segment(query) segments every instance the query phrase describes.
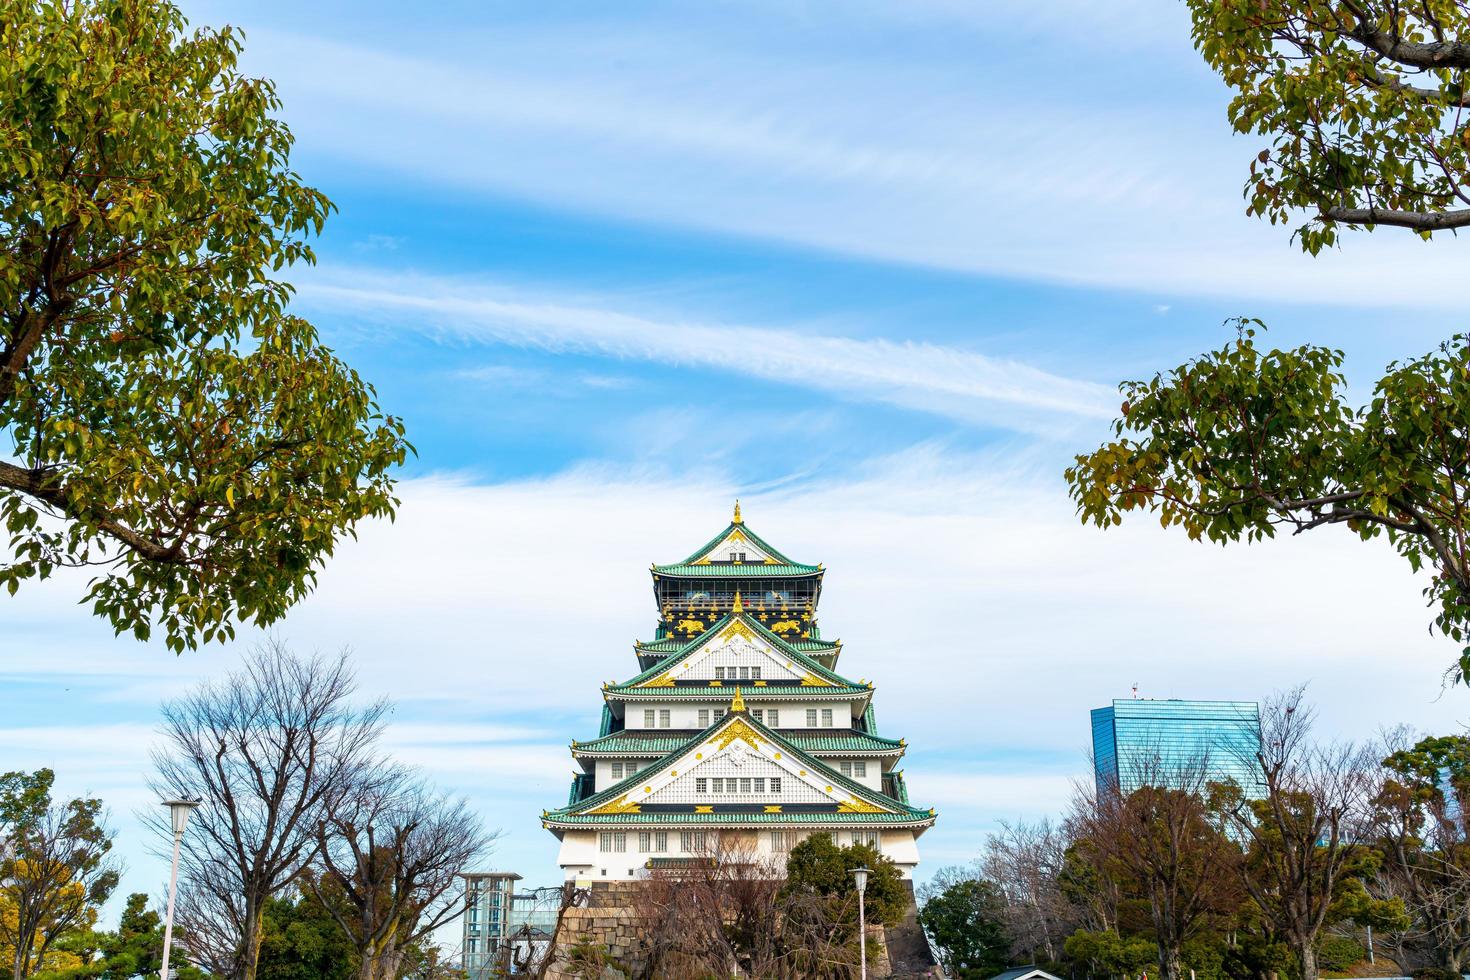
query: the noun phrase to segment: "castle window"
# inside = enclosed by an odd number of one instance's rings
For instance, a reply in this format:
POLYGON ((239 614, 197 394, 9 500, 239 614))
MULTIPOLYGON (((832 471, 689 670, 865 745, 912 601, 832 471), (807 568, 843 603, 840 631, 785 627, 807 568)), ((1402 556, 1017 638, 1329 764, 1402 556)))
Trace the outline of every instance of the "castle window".
POLYGON ((611 852, 612 848, 612 838, 613 836, 611 832, 603 832, 599 834, 599 841, 600 851, 605 852, 611 852))
POLYGON ((833 713, 832 709, 822 709, 822 727, 833 727, 833 713))
POLYGON ((740 785, 739 790, 742 793, 751 793, 751 778, 747 777, 741 777, 739 781, 740 785))
POLYGON ((655 711, 651 709, 644 710, 644 728, 653 728, 655 724, 655 711))
POLYGON ((718 721, 724 718, 727 712, 726 708, 714 708, 714 719, 718 721))
POLYGON ((770 832, 770 842, 771 850, 775 852, 783 852, 789 850, 788 837, 787 832, 783 830, 775 830, 770 832))
POLYGON ((706 778, 696 778, 696 793, 703 794, 707 791, 707 782, 706 778))
POLYGON ((638 849, 640 853, 649 853, 651 850, 652 840, 652 836, 650 832, 639 832, 638 837, 638 849))
POLYGON ((751 709, 750 713, 753 718, 758 721, 763 721, 763 709, 751 709))
POLYGON ((621 853, 626 851, 626 832, 613 832, 613 847, 614 851, 621 853))
MULTIPOLYGON (((671 724, 671 713, 669 709, 661 709, 659 712, 659 727, 665 728, 669 728, 671 724)), ((830 710, 826 713, 830 717, 830 710)), ((830 724, 830 719, 828 723, 830 724)))
POLYGON ((751 668, 751 679, 756 680, 761 679, 761 669, 758 665, 751 668))
MULTIPOLYGON (((817 727, 817 709, 806 709, 806 727, 813 728, 817 727)), ((651 725, 651 720, 647 723, 651 725)))
POLYGON ((767 724, 773 728, 778 726, 779 722, 779 711, 773 708, 769 710, 768 715, 767 724))
POLYGON ((715 669, 715 678, 718 680, 724 680, 726 676, 724 667, 718 666, 715 669))
POLYGON ((668 849, 668 833, 663 831, 654 833, 654 850, 657 852, 666 852, 668 849))
POLYGON ((709 709, 698 709, 698 725, 702 728, 707 727, 709 723, 709 709))
POLYGON ((770 789, 772 793, 781 793, 781 777, 772 777, 770 780, 770 789))
POLYGON ((765 777, 756 777, 754 780, 754 791, 757 793, 763 793, 765 790, 765 777))
POLYGON ((718 777, 717 777, 712 780, 712 793, 721 793, 722 789, 723 779, 718 777))
POLYGON ((624 768, 622 762, 613 762, 611 765, 611 775, 614 780, 622 780, 624 768))

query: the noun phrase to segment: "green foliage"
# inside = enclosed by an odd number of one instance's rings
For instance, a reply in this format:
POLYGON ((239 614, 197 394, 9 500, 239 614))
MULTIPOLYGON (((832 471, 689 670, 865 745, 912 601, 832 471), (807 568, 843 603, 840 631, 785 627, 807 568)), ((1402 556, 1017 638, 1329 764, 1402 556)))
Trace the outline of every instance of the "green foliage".
POLYGON ((348 980, 356 974, 358 957, 353 945, 326 908, 309 896, 279 896, 269 900, 265 908, 263 933, 257 980, 348 980))
POLYGON ((1458 0, 1432 0, 1411 6, 1385 0, 1189 0, 1195 46, 1235 93, 1228 112, 1236 132, 1266 135, 1270 143, 1252 162, 1245 192, 1249 213, 1283 224, 1308 217, 1295 234, 1311 254, 1335 243, 1339 224, 1355 227, 1386 224, 1412 228, 1427 238, 1434 230, 1470 224, 1465 195, 1470 181, 1470 119, 1464 73, 1470 66, 1470 49, 1461 40, 1470 30, 1470 8, 1458 0))
MULTIPOLYGON (((1342 351, 1312 346, 1266 351, 1256 347, 1253 320, 1241 320, 1238 340, 1149 380, 1124 382, 1121 416, 1114 422, 1115 439, 1077 460, 1066 473, 1081 519, 1104 527, 1120 524, 1126 511, 1154 512, 1164 527, 1181 526, 1191 538, 1223 543, 1272 537, 1280 526, 1299 532, 1340 523, 1365 541, 1385 534, 1414 571, 1427 567, 1434 573, 1424 591, 1437 612, 1434 623, 1445 635, 1463 643, 1470 625, 1470 528, 1463 504, 1470 492, 1470 455, 1464 451, 1464 433, 1470 429, 1470 340, 1461 335, 1422 358, 1390 365, 1367 406, 1354 410, 1343 399, 1342 351)), ((1453 673, 1470 681, 1469 647, 1453 673)))
POLYGON ((11 559, 0 567, 0 584, 10 591, 65 565, 101 564, 86 597, 116 630, 145 639, 158 627, 174 651, 233 636, 235 622, 273 623, 312 588, 318 568, 361 519, 394 513, 390 472, 409 452, 400 420, 380 414, 373 389, 321 344, 311 324, 285 311, 291 287, 272 277, 289 264, 314 260, 306 238, 320 231, 332 205, 289 168, 290 132, 275 116, 280 106, 271 82, 246 78, 237 69, 241 38, 233 29, 188 31, 181 12, 165 0, 81 0, 66 4, 0 0, 0 441, 0 524, 8 531, 11 559))
MULTIPOLYGON (((35 980, 130 980, 135 977, 156 974, 161 966, 164 931, 160 916, 147 908, 148 896, 142 892, 129 895, 116 932, 88 932, 62 943, 62 948, 75 953, 82 962, 81 966, 36 974, 35 980)), ((206 974, 194 967, 181 963, 177 952, 170 965, 182 980, 205 980, 206 974)))
POLYGON ((926 901, 918 915, 918 921, 938 951, 941 961, 950 975, 968 980, 983 980, 1007 968, 1010 942, 1003 925, 1004 903, 997 889, 989 882, 975 879, 959 880, 926 901))
POLYGON ((1317 944, 1316 949, 1319 968, 1325 971, 1339 972, 1344 971, 1366 957, 1367 951, 1363 943, 1351 936, 1324 936, 1317 944))
POLYGON ((838 846, 827 834, 814 834, 792 848, 787 863, 787 889, 807 889, 824 896, 850 899, 856 913, 856 885, 850 870, 862 866, 871 869, 864 898, 867 922, 892 926, 901 921, 909 905, 909 891, 895 863, 867 845, 838 846))
POLYGON ((1156 944, 1150 939, 1135 935, 1124 937, 1111 930, 1092 932, 1080 929, 1064 941, 1064 950, 1070 958, 1087 964, 1094 973, 1112 975, 1137 975, 1157 962, 1158 952, 1156 944))

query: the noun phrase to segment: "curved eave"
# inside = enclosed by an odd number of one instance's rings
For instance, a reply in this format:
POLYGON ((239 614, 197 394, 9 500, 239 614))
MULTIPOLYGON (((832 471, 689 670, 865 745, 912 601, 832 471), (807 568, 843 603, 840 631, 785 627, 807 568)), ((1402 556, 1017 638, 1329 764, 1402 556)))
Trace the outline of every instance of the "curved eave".
POLYGON ((706 701, 727 703, 733 698, 737 685, 746 701, 756 702, 772 700, 843 700, 858 701, 870 698, 874 692, 871 687, 823 686, 800 686, 794 685, 757 687, 750 683, 741 684, 737 683, 723 686, 640 687, 636 688, 608 687, 603 690, 605 700, 626 702, 656 699, 706 701))
POLYGON ((881 828, 926 830, 937 821, 937 813, 911 810, 904 814, 834 813, 668 813, 602 814, 573 815, 555 811, 542 816, 543 827, 555 830, 583 829, 588 827, 654 825, 667 827, 750 826, 846 827, 856 825, 881 828))
MULTIPOLYGON (((877 736, 869 737, 880 744, 866 746, 822 746, 821 741, 840 741, 840 738, 806 737, 783 734, 785 738, 799 749, 819 759, 830 758, 866 758, 899 759, 907 752, 905 743, 891 741, 877 736)), ((577 760, 618 759, 639 759, 662 756, 679 749, 698 733, 676 735, 645 740, 658 743, 645 746, 632 745, 603 747, 596 744, 604 739, 574 744, 570 746, 571 755, 577 760)), ((616 739, 625 733, 617 733, 608 740, 616 739)), ((633 743, 638 740, 625 738, 621 741, 633 743)))
POLYGON ((655 579, 662 577, 683 579, 784 578, 820 578, 825 570, 820 566, 780 563, 771 564, 747 562, 743 563, 680 563, 652 566, 651 573, 655 579))

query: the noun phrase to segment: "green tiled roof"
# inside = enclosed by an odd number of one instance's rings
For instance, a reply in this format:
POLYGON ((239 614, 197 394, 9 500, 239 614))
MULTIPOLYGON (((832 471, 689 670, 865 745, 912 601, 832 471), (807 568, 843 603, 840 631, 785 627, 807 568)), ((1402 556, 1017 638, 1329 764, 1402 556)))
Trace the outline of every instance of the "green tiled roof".
MULTIPOLYGON (((585 742, 574 743, 573 755, 629 755, 651 754, 662 755, 677 750, 690 741, 697 733, 684 732, 674 733, 630 731, 626 730, 585 742)), ((902 754, 905 748, 903 742, 849 730, 834 730, 832 734, 804 732, 798 733, 781 733, 792 745, 808 753, 902 754)))
POLYGON ((929 823, 934 819, 933 811, 920 811, 856 782, 798 747, 789 739, 743 712, 729 714, 685 742, 658 762, 577 803, 543 814, 543 824, 559 826, 638 822, 647 823, 851 823, 929 823), (896 813, 824 813, 798 812, 777 814, 728 812, 707 814, 658 812, 630 814, 593 814, 585 812, 599 807, 670 767, 689 750, 738 718, 753 728, 773 744, 851 796, 888 808, 896 808, 896 813))
POLYGON ((834 824, 838 825, 867 824, 911 826, 932 824, 936 818, 934 813, 901 806, 898 813, 649 813, 623 814, 570 814, 565 809, 550 812, 543 816, 543 824, 552 827, 647 824, 680 825, 692 824, 745 825, 769 825, 792 824, 807 826, 818 824, 834 824))
MULTIPOLYGON (((740 520, 737 507, 735 518, 726 527, 678 564, 689 565, 698 560, 718 544, 733 531, 738 530, 766 554, 780 562, 793 564, 788 557, 772 546, 747 526, 740 520)), ((659 567, 674 567, 672 566, 655 566, 659 567)))
POLYGON ((771 564, 746 562, 742 563, 703 564, 681 563, 653 566, 652 572, 656 576, 709 579, 714 578, 777 578, 822 575, 823 569, 818 566, 789 563, 771 564))
POLYGON ((797 684, 754 686, 752 681, 727 681, 718 686, 694 685, 671 687, 628 688, 621 685, 604 689, 604 697, 623 701, 653 699, 728 701, 733 698, 737 685, 746 700, 761 701, 777 698, 784 700, 799 699, 803 700, 856 699, 872 696, 873 689, 866 685, 846 684, 826 686, 801 686, 797 684))
MULTIPOLYGON (((612 686, 609 690, 629 690, 644 682, 657 677, 685 660, 721 633, 729 622, 738 618, 771 646, 802 666, 805 670, 835 686, 867 691, 867 686, 856 684, 825 667, 767 628, 754 617, 747 614, 731 612, 724 615, 706 630, 670 656, 626 681, 612 686)), ((819 686, 809 686, 802 690, 828 692, 832 688, 819 686)), ((749 690, 757 692, 762 689, 749 685, 741 685, 749 690)), ((692 690, 696 688, 663 688, 658 690, 692 690)), ((641 692, 655 688, 639 688, 641 692)))

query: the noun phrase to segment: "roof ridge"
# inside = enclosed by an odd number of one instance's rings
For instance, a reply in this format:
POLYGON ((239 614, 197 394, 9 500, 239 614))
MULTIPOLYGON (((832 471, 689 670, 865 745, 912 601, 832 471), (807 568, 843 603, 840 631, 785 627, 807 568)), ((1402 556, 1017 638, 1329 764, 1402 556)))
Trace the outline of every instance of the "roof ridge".
POLYGON ((731 611, 726 613, 698 636, 691 639, 687 645, 666 655, 651 667, 637 674, 629 680, 611 685, 610 689, 627 689, 657 676, 688 657, 728 628, 731 621, 737 618, 747 626, 755 629, 762 638, 772 642, 777 648, 835 686, 845 686, 855 688, 868 688, 872 686, 856 682, 826 667, 775 633, 748 613, 731 611))
POLYGON ((898 817, 920 812, 913 807, 860 784, 805 751, 745 712, 727 714, 670 752, 654 764, 622 779, 602 791, 566 807, 546 812, 548 816, 573 815, 572 810, 594 809, 615 798, 619 791, 626 793, 625 785, 643 782, 669 768, 698 743, 710 740, 721 729, 737 723, 746 725, 766 736, 783 751, 791 753, 799 760, 832 780, 834 785, 841 785, 849 795, 862 797, 870 804, 883 807, 888 815, 898 817), (897 807, 900 812, 888 812, 889 807, 897 807))

